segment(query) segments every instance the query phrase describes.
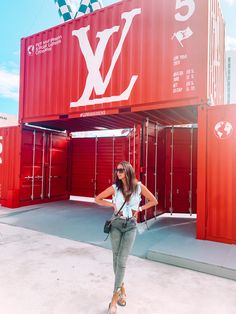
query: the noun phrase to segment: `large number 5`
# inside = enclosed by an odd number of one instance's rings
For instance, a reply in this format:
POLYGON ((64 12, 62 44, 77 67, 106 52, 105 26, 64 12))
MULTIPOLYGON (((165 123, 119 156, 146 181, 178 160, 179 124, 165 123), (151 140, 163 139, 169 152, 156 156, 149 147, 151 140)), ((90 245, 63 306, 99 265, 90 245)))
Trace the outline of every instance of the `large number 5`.
POLYGON ((193 14, 195 10, 195 4, 194 0, 176 0, 176 10, 177 10, 183 7, 187 6, 188 8, 188 10, 186 14, 185 15, 181 15, 179 12, 175 14, 175 19, 178 21, 187 21, 193 14))

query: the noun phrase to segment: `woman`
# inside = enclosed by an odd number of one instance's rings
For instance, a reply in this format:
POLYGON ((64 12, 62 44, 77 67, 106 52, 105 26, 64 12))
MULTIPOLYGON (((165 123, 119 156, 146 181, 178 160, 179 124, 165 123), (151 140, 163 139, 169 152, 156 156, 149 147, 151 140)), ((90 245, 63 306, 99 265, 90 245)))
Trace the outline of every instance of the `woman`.
POLYGON ((113 267, 115 275, 115 281, 113 295, 109 307, 108 314, 117 314, 117 304, 121 306, 126 306, 126 294, 123 280, 128 256, 133 246, 137 229, 137 221, 136 221, 138 212, 157 205, 157 201, 153 194, 140 182, 136 178, 134 170, 130 163, 126 161, 122 161, 117 165, 115 184, 109 187, 97 196, 95 200, 99 205, 111 207, 114 209, 110 234, 113 254, 113 267), (144 206, 138 207, 141 200, 141 194, 149 201, 144 206), (114 202, 105 201, 110 196, 112 196, 114 202), (120 207, 122 209, 119 213, 120 207))

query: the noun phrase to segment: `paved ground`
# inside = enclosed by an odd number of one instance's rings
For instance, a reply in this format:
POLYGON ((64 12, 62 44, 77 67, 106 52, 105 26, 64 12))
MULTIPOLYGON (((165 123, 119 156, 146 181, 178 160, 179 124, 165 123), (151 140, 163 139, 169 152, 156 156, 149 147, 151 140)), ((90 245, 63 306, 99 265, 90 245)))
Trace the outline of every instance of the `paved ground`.
MULTIPOLYGON (((10 314, 33 313, 76 313, 85 314, 106 313, 106 309, 113 283, 113 279, 111 259, 111 251, 106 249, 25 229, 0 224, 1 236, 1 251, 0 255, 1 267, 0 282, 1 307, 4 313, 10 314)), ((126 309, 119 309, 119 313, 138 313, 142 314, 149 313, 219 313, 232 314, 236 312, 236 282, 158 263, 145 260, 131 256, 128 263, 128 270, 126 278, 129 300, 126 309)))
MULTIPOLYGON (((183 267, 236 280, 236 245, 232 245, 208 241, 201 241, 196 239, 196 217, 187 215, 177 214, 172 215, 166 214, 148 223, 149 229, 148 231, 145 224, 138 225, 142 232, 138 234, 135 243, 132 254, 136 256, 156 261, 183 267)), ((62 201, 31 206, 27 206, 16 210, 0 208, 0 222, 41 232, 69 239, 87 243, 110 249, 111 247, 109 239, 104 242, 105 236, 102 230, 104 222, 111 214, 111 209, 99 206, 93 203, 72 201, 62 201)))
MULTIPOLYGON (((76 314, 105 314, 113 286, 112 260, 111 251, 104 248, 32 230, 0 223, 0 313, 9 314, 76 314)), ((141 314, 200 314, 236 314, 236 282, 234 281, 201 273, 168 265, 150 261, 134 256, 129 257, 126 277, 128 300, 127 307, 118 309, 118 313, 141 314)))

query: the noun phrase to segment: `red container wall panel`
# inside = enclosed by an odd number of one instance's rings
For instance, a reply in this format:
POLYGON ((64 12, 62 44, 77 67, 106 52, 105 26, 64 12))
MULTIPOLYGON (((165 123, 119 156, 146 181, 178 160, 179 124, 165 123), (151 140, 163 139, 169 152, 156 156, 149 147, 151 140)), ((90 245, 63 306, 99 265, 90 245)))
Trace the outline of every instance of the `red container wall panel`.
POLYGON ((206 239, 230 243, 236 243, 236 195, 235 191, 236 181, 236 111, 236 105, 231 105, 229 106, 221 106, 209 109, 208 114, 207 145, 207 210, 206 239))
POLYGON ((48 190, 49 190, 48 194, 49 198, 55 198, 61 196, 68 196, 69 193, 68 188, 68 146, 69 140, 66 136, 62 136, 58 134, 50 134, 51 146, 51 157, 49 161, 51 166, 51 171, 49 167, 49 186, 48 190))
MULTIPOLYGON (((143 126, 143 145, 142 150, 143 148, 143 166, 142 181, 153 194, 155 195, 156 193, 155 188, 156 190, 156 179, 155 172, 156 164, 155 166, 156 158, 155 160, 156 148, 155 144, 156 142, 156 124, 146 121, 143 126)), ((147 219, 154 217, 154 213, 155 207, 151 207, 153 208, 148 209, 145 214, 147 219)))
POLYGON ((119 162, 126 160, 127 162, 129 159, 128 141, 128 138, 122 137, 117 137, 115 138, 114 139, 114 169, 116 169, 119 162))
POLYGON ((135 124, 134 127, 133 131, 129 134, 128 145, 129 156, 127 158, 128 161, 130 162, 134 169, 136 174, 137 179, 140 180, 141 170, 141 138, 142 126, 139 124, 135 124))
POLYGON ((98 138, 97 151, 97 175, 96 196, 109 186, 113 184, 115 177, 114 171, 120 161, 127 160, 128 156, 128 143, 127 138, 120 137, 122 138, 98 138))
POLYGON ((194 213, 196 210, 196 149, 196 129, 195 131, 189 128, 175 128, 167 130, 166 147, 166 205, 170 212, 185 213, 194 213))
POLYGON ((223 17, 221 12, 220 5, 219 1, 215 0, 209 0, 209 12, 208 10, 209 17, 209 42, 208 79, 208 89, 207 93, 209 98, 209 101, 213 104, 220 104, 224 103, 224 67, 225 35, 225 27, 223 17))
POLYGON ((0 202, 2 206, 11 207, 18 207, 19 184, 20 164, 20 151, 21 131, 21 127, 10 127, 8 128, 0 128, 0 202))
POLYGON ((26 129, 22 131, 21 160, 20 185, 20 192, 19 197, 21 206, 26 205, 53 200, 62 199, 67 199, 69 194, 68 189, 68 138, 63 134, 55 133, 47 131, 43 131, 38 129, 26 129))
POLYGON ((166 157, 166 129, 159 129, 158 131, 157 152, 157 166, 156 164, 157 174, 156 178, 157 182, 157 189, 156 194, 158 201, 158 210, 162 211, 166 211, 166 206, 165 189, 165 185, 166 169, 165 165, 166 157))
POLYGON ((128 159, 128 139, 125 137, 113 137, 109 138, 95 138, 72 139, 72 163, 71 170, 72 168, 71 184, 71 194, 81 196, 94 197, 108 187, 114 182, 114 170, 117 166, 119 162, 128 159))
MULTIPOLYGON (((208 1, 204 0, 177 1, 153 0, 148 1, 148 6, 145 0, 126 0, 90 14, 37 34, 22 40, 21 68, 20 110, 21 121, 35 121, 58 118, 62 114, 70 117, 81 116, 90 111, 95 111, 100 115, 107 114, 109 110, 130 107, 132 111, 139 110, 146 110, 151 107, 160 108, 196 104, 209 98, 207 91, 208 67, 208 54, 208 42, 209 12, 208 1)), ((218 24, 222 31, 222 22, 218 24)), ((221 11, 214 11, 218 15, 221 11)), ((212 43, 209 49, 214 48, 212 43)))
POLYGON ((96 139, 92 138, 86 138, 80 139, 72 138, 72 150, 71 181, 71 195, 76 195, 80 196, 93 197, 95 196, 96 181, 95 180, 96 176, 95 172, 96 144, 96 139))
POLYGON ((20 197, 20 201, 26 201, 34 199, 41 199, 42 179, 43 155, 43 133, 39 132, 37 133, 30 130, 23 130, 22 142, 21 159, 22 160, 21 165, 21 178, 20 197), (35 146, 33 145, 35 140, 35 146))

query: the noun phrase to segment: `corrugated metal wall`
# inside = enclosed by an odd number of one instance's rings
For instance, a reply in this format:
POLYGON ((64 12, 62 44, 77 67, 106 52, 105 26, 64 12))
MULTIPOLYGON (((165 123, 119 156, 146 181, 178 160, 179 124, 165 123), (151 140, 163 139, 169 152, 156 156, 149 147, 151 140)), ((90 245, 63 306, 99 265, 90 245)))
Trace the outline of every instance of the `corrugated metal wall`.
POLYGON ((12 207, 18 207, 19 187, 20 163, 20 150, 21 136, 20 127, 10 127, 8 128, 0 128, 0 202, 3 206, 12 207))
POLYGON ((15 207, 53 200, 69 198, 68 175, 68 150, 69 146, 68 144, 69 138, 64 134, 56 132, 45 131, 31 128, 23 129, 20 127, 14 127, 10 128, 0 128, 0 155, 1 159, 0 166, 0 201, 3 206, 10 207, 15 207))
POLYGON ((209 108, 207 120, 208 122, 208 127, 206 135, 207 141, 207 170, 206 174, 207 184, 206 188, 207 194, 206 211, 207 209, 206 234, 206 239, 232 243, 236 243, 236 167, 236 105, 231 106, 221 106, 218 108, 209 108))
POLYGON ((72 171, 71 182, 71 194, 74 195, 93 197, 101 192, 113 183, 114 179, 114 170, 118 163, 123 160, 128 160, 129 149, 128 146, 128 139, 125 137, 112 137, 108 138, 72 138, 72 163, 71 167, 72 171))
POLYGON ((214 89, 213 99, 219 100, 223 97, 222 88, 217 85, 223 82, 223 35, 219 39, 214 31, 218 27, 221 35, 223 32, 223 23, 217 0, 179 1, 152 0, 148 1, 140 0, 126 0, 90 14, 26 38, 22 39, 21 54, 20 118, 22 122, 56 120, 83 116, 89 112, 99 116, 118 112, 123 107, 138 111, 162 108, 194 105, 202 102, 206 104, 214 89), (104 38, 106 29, 112 30, 110 36, 104 38), (217 50, 217 61, 221 66, 216 65, 214 59, 217 50), (98 32, 103 39, 98 42, 97 37, 98 32))
POLYGON ((209 47, 208 64, 208 92, 209 102, 212 104, 224 104, 224 65, 225 43, 225 34, 224 21, 220 7, 219 1, 215 0, 210 0, 208 4, 209 7, 208 12, 209 25, 208 34, 209 47))

